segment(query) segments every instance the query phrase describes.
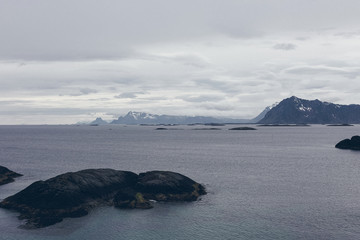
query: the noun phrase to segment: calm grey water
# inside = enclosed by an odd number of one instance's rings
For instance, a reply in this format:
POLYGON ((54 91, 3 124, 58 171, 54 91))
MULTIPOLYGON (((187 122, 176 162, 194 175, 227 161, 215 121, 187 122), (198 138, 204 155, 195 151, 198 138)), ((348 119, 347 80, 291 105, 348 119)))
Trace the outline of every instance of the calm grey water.
POLYGON ((257 127, 258 131, 229 131, 230 126, 223 126, 221 131, 195 130, 190 126, 177 126, 175 130, 159 131, 150 126, 86 126, 0 126, 0 164, 25 175, 14 182, 0 187, 0 200, 21 190, 36 180, 43 180, 68 171, 75 171, 87 168, 110 168, 140 172, 151 170, 169 170, 182 173, 205 185, 209 193, 200 201, 192 203, 158 203, 152 210, 120 210, 109 207, 105 207, 94 210, 88 216, 75 219, 67 219, 60 223, 43 229, 31 230, 22 230, 17 227, 22 223, 16 218, 17 212, 0 209, 0 239, 188 239, 360 239, 360 152, 334 149, 334 145, 340 140, 360 134, 360 126, 342 127, 313 126, 309 127, 257 127))

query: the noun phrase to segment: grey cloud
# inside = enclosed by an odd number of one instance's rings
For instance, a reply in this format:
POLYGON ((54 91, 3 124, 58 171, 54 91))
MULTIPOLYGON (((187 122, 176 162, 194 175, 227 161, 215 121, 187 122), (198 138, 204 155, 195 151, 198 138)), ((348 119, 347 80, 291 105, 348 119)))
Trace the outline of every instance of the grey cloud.
POLYGON ((360 68, 342 68, 338 67, 320 66, 298 66, 300 67, 295 67, 289 68, 284 70, 284 73, 286 73, 298 75, 312 75, 325 74, 336 75, 340 75, 347 78, 355 78, 359 76, 360 74, 360 68))
POLYGON ((324 80, 323 81, 319 80, 315 81, 311 81, 303 83, 303 86, 302 87, 306 89, 312 89, 310 90, 317 89, 323 89, 327 88, 327 85, 328 81, 324 80))
POLYGON ((154 101, 163 101, 170 100, 166 97, 156 96, 158 97, 144 97, 140 98, 143 100, 154 101))
POLYGON ((0 105, 3 106, 13 106, 11 107, 18 105, 22 106, 28 104, 29 104, 30 101, 24 100, 2 100, 1 102, 0 100, 0 105))
POLYGON ((208 110, 226 111, 234 110, 234 106, 230 105, 226 103, 220 103, 216 104, 210 103, 212 104, 206 103, 205 104, 201 104, 200 107, 208 110))
POLYGON ((178 99, 181 99, 187 102, 195 102, 193 103, 200 102, 216 102, 224 99, 225 98, 218 95, 204 95, 196 96, 190 95, 186 95, 184 96, 179 96, 178 99))
POLYGON ((17 107, 16 109, 11 108, 9 105, 4 105, 0 103, 0 106, 2 106, 0 111, 0 115, 28 115, 26 114, 35 115, 74 115, 87 114, 95 110, 95 109, 73 108, 43 108, 32 106, 17 107))
POLYGON ((179 63, 181 64, 199 68, 205 68, 211 65, 210 64, 210 63, 202 57, 196 54, 190 53, 180 53, 182 54, 162 55, 152 55, 146 54, 136 56, 140 59, 144 59, 148 61, 171 62, 179 63))
POLYGON ((334 36, 337 36, 346 38, 350 38, 359 37, 360 35, 360 30, 356 31, 341 32, 335 33, 334 36))
POLYGON ((275 44, 273 47, 273 49, 279 50, 283 50, 287 51, 296 49, 297 46, 295 44, 289 43, 278 43, 280 44, 275 44))
POLYGON ((113 99, 109 98, 91 98, 93 99, 88 99, 88 101, 101 102, 105 102, 113 99))
POLYGON ((240 92, 240 91, 237 86, 226 81, 215 80, 209 79, 197 79, 192 81, 196 84, 196 87, 203 89, 210 89, 223 92, 228 94, 232 93, 236 93, 240 92))
POLYGON ((120 94, 113 97, 121 99, 126 98, 136 98, 139 96, 137 95, 144 94, 144 92, 124 92, 120 94))
POLYGON ((0 5, 0 27, 2 34, 0 41, 1 59, 52 60, 122 59, 133 55, 137 46, 152 43, 179 42, 222 34, 234 37, 247 38, 288 31, 306 31, 331 27, 337 28, 360 21, 358 10, 360 6, 360 2, 355 0, 344 0, 340 3, 336 1, 331 2, 327 0, 309 1, 300 0, 286 1, 265 1, 261 0, 243 1, 232 0, 226 1, 210 0, 186 1, 166 1, 162 0, 142 1, 109 0, 105 3, 94 0, 58 1, 47 2, 39 0, 25 1, 1 0, 0 5), (342 10, 341 17, 335 17, 339 12, 339 4, 342 10))
POLYGON ((307 37, 297 37, 296 40, 301 41, 306 41, 310 39, 307 37))
POLYGON ((182 54, 180 55, 176 55, 173 57, 171 58, 174 60, 183 63, 183 64, 188 65, 195 67, 203 68, 209 66, 209 64, 207 61, 200 57, 194 54, 182 54))
POLYGON ((86 88, 82 88, 84 89, 80 89, 80 93, 84 94, 82 95, 87 95, 93 93, 97 93, 98 91, 94 89, 86 88))
POLYGON ((71 96, 79 96, 88 95, 94 93, 98 93, 98 90, 94 89, 86 88, 81 88, 83 89, 76 90, 76 92, 75 93, 63 94, 59 94, 59 96, 66 96, 64 95, 71 96))

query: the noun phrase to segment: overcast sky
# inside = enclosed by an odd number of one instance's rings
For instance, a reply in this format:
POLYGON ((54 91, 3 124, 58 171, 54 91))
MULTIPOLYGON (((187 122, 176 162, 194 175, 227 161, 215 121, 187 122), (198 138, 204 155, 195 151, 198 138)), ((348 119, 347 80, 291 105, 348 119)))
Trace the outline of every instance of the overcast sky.
POLYGON ((179 1, 163 0, 102 0, 0 0, 0 124, 40 124, 71 123, 94 120, 97 116, 109 120, 125 114, 131 110, 159 114, 220 116, 238 118, 253 118, 267 106, 293 95, 307 99, 316 99, 342 104, 360 103, 360 25, 360 0, 183 0, 179 1))

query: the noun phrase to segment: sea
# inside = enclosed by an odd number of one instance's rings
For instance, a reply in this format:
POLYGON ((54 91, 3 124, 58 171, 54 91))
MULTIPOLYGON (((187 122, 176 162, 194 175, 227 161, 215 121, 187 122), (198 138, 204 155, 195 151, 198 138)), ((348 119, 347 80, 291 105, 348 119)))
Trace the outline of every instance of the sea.
POLYGON ((360 126, 332 127, 324 125, 268 127, 253 125, 240 125, 253 127, 258 130, 237 131, 229 129, 237 126, 229 125, 212 127, 206 126, 166 126, 167 130, 156 130, 157 126, 136 126, 114 125, 86 126, 46 126, 0 126, 0 164, 24 175, 12 183, 0 186, 0 201, 7 197, 16 193, 36 181, 50 178, 63 173, 92 168, 108 168, 133 171, 137 173, 155 170, 165 170, 179 172, 204 185, 208 193, 198 201, 189 203, 155 203, 154 209, 144 210, 139 209, 123 210, 105 206, 94 209, 86 216, 79 218, 68 218, 57 224, 41 229, 27 230, 20 227, 24 222, 18 219, 18 212, 0 209, 0 240, 30 239, 124 239, 128 240, 159 239, 207 239, 318 239, 360 239, 360 152, 336 149, 335 144, 343 139, 360 134, 360 126))

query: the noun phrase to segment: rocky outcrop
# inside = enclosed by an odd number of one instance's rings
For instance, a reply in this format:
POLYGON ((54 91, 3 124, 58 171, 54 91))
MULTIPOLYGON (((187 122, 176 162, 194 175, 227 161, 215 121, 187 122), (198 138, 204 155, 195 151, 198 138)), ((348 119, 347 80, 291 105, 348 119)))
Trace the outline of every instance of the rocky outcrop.
POLYGON ((14 178, 22 176, 21 174, 14 172, 5 167, 1 166, 0 167, 0 185, 6 184, 14 181, 14 178))
POLYGON ((345 139, 336 144, 336 146, 334 147, 341 149, 359 150, 360 150, 360 136, 354 136, 350 139, 345 139))
POLYGON ((114 206, 120 208, 137 208, 146 209, 152 207, 150 200, 165 201, 192 201, 197 200, 199 196, 206 193, 203 186, 188 178, 178 173, 161 171, 148 172, 138 175, 132 172, 109 169, 89 169, 76 172, 66 173, 44 181, 38 181, 16 194, 7 198, 0 203, 0 207, 15 210, 21 213, 19 218, 27 220, 25 227, 30 228, 38 228, 48 226, 60 222, 63 218, 72 217, 80 217, 86 215, 91 209, 100 205, 105 205, 114 206))
POLYGON ((150 199, 158 201, 193 201, 197 200, 199 196, 206 193, 205 189, 202 185, 183 175, 173 172, 155 171, 143 173, 139 173, 139 179, 136 187, 138 191, 142 193, 145 199, 150 199))

